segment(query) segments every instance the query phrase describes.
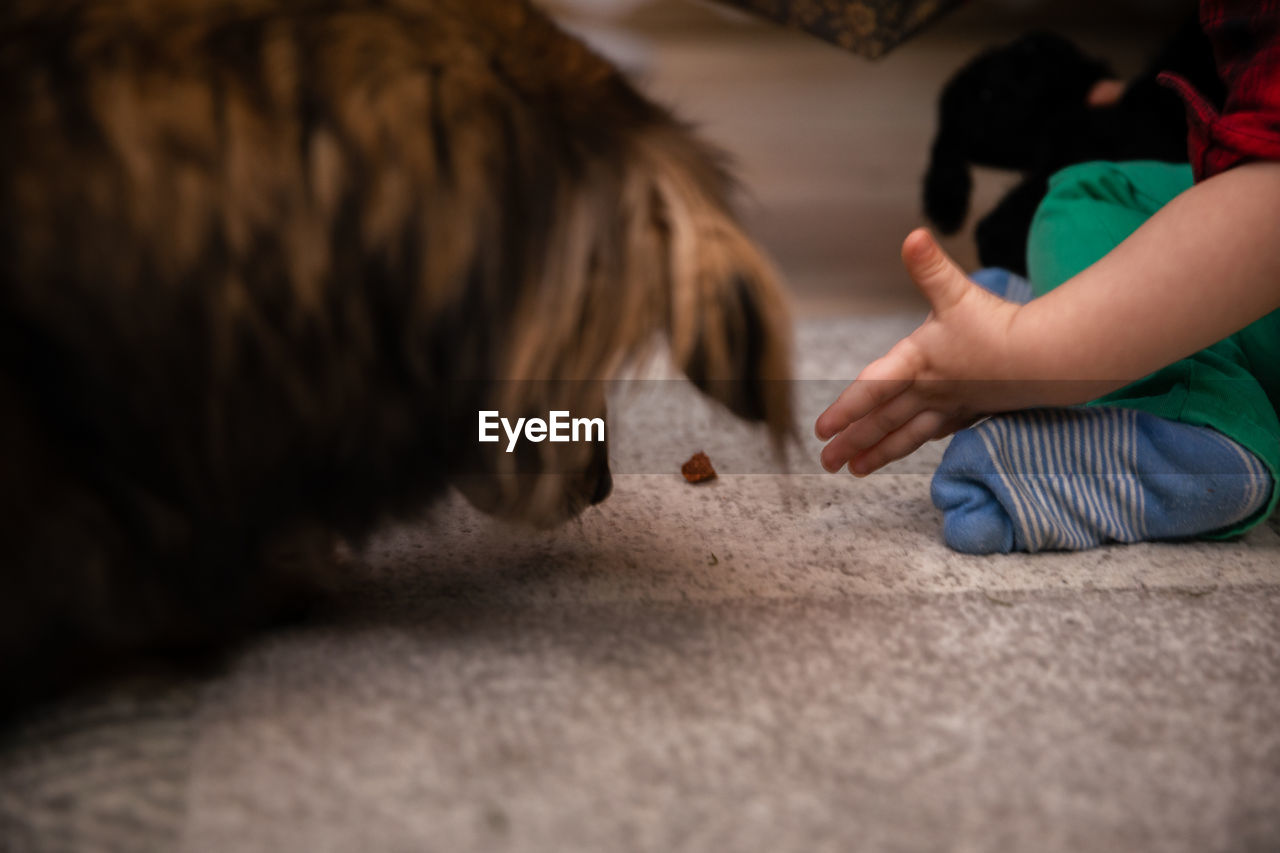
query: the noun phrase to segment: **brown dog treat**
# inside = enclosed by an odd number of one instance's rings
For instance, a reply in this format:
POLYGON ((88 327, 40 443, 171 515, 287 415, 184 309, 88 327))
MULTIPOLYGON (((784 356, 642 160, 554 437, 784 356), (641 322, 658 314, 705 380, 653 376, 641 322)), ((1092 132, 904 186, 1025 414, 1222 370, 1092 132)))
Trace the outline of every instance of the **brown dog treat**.
POLYGON ((708 456, 703 452, 698 452, 682 465, 681 472, 685 479, 690 483, 698 483, 716 478, 717 474, 712 466, 708 456))

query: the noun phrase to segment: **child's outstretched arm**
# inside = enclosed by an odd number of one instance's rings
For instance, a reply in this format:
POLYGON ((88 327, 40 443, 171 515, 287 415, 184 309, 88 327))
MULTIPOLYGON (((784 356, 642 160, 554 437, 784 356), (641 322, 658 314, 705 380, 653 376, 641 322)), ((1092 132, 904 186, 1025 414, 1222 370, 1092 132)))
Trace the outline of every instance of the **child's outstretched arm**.
POLYGON ((1280 306, 1280 162, 1255 162, 1228 170, 1192 187, 1164 207, 1107 256, 1048 294, 1023 306, 1004 301, 973 284, 923 229, 913 232, 903 244, 903 263, 934 309, 922 325, 864 371, 816 421, 817 437, 829 441, 820 458, 829 472, 847 465, 855 475, 865 475, 987 414, 1036 406, 1078 404, 1107 393, 1224 338, 1280 306))

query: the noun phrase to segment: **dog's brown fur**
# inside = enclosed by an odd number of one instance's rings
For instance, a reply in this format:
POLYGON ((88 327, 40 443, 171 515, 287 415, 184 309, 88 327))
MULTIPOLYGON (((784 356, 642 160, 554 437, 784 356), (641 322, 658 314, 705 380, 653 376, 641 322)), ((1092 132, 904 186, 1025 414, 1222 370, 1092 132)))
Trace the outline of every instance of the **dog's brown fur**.
POLYGON ((726 177, 714 153, 636 92, 612 67, 519 0, 10 0, 0 17, 0 368, 0 690, 14 696, 73 663, 161 643, 197 642, 253 621, 310 578, 312 560, 274 560, 282 550, 309 553, 321 530, 358 538, 384 517, 420 508, 453 482, 490 511, 543 524, 558 522, 607 492, 607 462, 587 444, 542 444, 533 456, 480 455, 475 412, 604 414, 601 384, 663 332, 689 376, 744 417, 766 420, 779 438, 789 429, 787 308, 771 270, 728 213, 726 177))

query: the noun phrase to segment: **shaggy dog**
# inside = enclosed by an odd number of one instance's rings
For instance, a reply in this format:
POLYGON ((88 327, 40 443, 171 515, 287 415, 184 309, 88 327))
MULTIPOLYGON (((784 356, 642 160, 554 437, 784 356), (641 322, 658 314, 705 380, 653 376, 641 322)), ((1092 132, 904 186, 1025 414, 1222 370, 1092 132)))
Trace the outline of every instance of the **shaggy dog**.
POLYGON ((200 646, 261 621, 318 584, 334 535, 358 541, 383 520, 420 510, 454 484, 488 512, 541 525, 556 524, 609 493, 608 465, 601 445, 543 443, 513 454, 476 441, 477 411, 496 410, 512 418, 564 409, 584 418, 604 415, 603 383, 665 334, 674 360, 702 388, 743 417, 765 421, 778 441, 790 431, 788 311, 778 281, 726 206, 729 181, 715 153, 637 92, 612 68, 522 0, 10 0, 0 14, 0 462, 0 688, 10 706, 75 671, 145 649, 200 646))
POLYGON ((1026 274, 1026 242, 1034 212, 1047 191, 1049 176, 1068 165, 1094 160, 1144 160, 1187 161, 1185 110, 1177 94, 1156 82, 1159 71, 1181 73, 1210 98, 1223 95, 1210 46, 1196 20, 1192 17, 1165 45, 1143 72, 1128 83, 1118 101, 1105 105, 1089 105, 1088 96, 1095 83, 1115 76, 1107 63, 1089 56, 1065 38, 1049 33, 1032 33, 975 57, 949 80, 940 96, 938 127, 924 181, 924 212, 943 234, 958 231, 967 216, 971 189, 970 164, 1020 171, 1024 177, 976 226, 975 235, 980 263, 1026 274))

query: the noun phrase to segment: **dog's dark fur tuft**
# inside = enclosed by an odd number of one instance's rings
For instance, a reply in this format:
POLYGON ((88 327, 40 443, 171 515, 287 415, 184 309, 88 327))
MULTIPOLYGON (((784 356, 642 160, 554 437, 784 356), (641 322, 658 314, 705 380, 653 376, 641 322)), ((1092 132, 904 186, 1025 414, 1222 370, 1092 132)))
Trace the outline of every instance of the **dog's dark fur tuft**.
POLYGON ((0 447, 0 681, 10 693, 35 690, 69 667, 159 644, 199 644, 256 621, 316 582, 319 561, 334 535, 360 538, 382 519, 421 508, 454 483, 486 510, 540 524, 555 524, 608 493, 607 459, 589 444, 541 445, 533 457, 483 456, 473 438, 479 408, 522 417, 562 408, 584 416, 603 416, 601 383, 663 334, 695 380, 741 415, 766 421, 779 439, 789 431, 787 309, 778 281, 726 207, 729 182, 716 154, 523 0, 12 0, 0 14, 0 447))

